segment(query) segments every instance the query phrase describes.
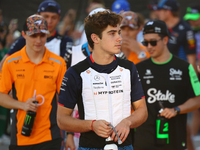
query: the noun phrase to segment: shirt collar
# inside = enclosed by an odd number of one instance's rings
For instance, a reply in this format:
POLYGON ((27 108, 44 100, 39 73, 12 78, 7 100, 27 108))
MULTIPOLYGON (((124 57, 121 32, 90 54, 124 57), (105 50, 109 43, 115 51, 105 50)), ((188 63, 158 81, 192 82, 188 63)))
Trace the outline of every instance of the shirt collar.
MULTIPOLYGON (((24 46, 21 51, 22 59, 23 62, 29 62, 30 60, 28 56, 27 55, 26 50, 26 46, 24 46)), ((49 60, 50 52, 48 51, 46 47, 45 48, 45 53, 42 60, 39 64, 43 62, 47 62, 48 64, 49 60)))

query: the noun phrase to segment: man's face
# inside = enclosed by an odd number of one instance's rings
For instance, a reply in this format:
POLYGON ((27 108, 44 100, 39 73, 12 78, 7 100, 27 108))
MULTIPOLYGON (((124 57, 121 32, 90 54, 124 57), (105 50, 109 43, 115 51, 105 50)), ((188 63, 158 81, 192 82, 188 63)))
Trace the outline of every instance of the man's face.
POLYGON ((157 41, 155 46, 152 46, 149 42, 148 45, 146 46, 149 53, 152 58, 157 58, 162 55, 164 50, 165 44, 163 43, 163 39, 161 39, 161 38, 158 34, 152 33, 148 34, 145 34, 144 37, 144 41, 146 42, 155 41, 153 42, 157 41))
POLYGON ((60 16, 56 13, 48 12, 41 12, 40 15, 44 17, 44 18, 47 22, 48 26, 48 29, 50 33, 54 32, 56 27, 60 20, 60 16))
POLYGON ((200 27, 200 18, 197 20, 188 20, 191 26, 194 27, 200 27))
POLYGON ((122 39, 125 38, 132 38, 136 39, 137 35, 139 31, 136 29, 134 29, 128 26, 125 26, 121 27, 121 33, 122 39))
POLYGON ((30 35, 30 36, 26 34, 25 33, 24 37, 26 40, 26 45, 28 49, 33 51, 37 53, 39 53, 43 51, 44 51, 45 48, 44 47, 45 44, 47 39, 47 34, 43 33, 35 33, 37 34, 30 35))
POLYGON ((164 21, 166 21, 168 17, 168 11, 170 10, 161 9, 159 10, 158 11, 157 9, 156 14, 159 20, 164 21))
POLYGON ((102 37, 99 42, 100 49, 104 51, 105 53, 112 54, 118 54, 120 52, 121 44, 122 39, 120 35, 120 28, 118 24, 117 27, 113 27, 109 25, 108 26, 102 33, 102 37))

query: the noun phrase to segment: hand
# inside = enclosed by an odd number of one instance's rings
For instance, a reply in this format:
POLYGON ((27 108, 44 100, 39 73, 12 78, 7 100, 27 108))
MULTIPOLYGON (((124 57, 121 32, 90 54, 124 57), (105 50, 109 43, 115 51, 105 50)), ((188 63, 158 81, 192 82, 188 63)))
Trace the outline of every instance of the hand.
POLYGON ((168 119, 169 119, 176 116, 177 114, 174 109, 175 108, 165 108, 161 113, 160 115, 168 119))
MULTIPOLYGON (((115 131, 116 130, 119 137, 122 142, 124 142, 126 139, 130 131, 130 127, 131 123, 128 119, 124 119, 115 127, 115 131)), ((117 141, 117 137, 114 131, 112 133, 111 139, 115 141, 117 141)))
POLYGON ((94 131, 98 136, 106 138, 109 137, 112 132, 112 130, 111 126, 109 126, 110 123, 104 120, 96 120, 98 121, 94 121, 93 124, 93 129, 94 131))
POLYGON ((36 112, 37 110, 38 105, 32 102, 37 101, 35 98, 31 98, 27 100, 24 104, 24 109, 22 110, 27 111, 31 111, 36 112))
POLYGON ((133 39, 127 38, 123 38, 122 43, 122 47, 121 45, 122 49, 123 52, 124 49, 127 50, 131 51, 137 54, 139 54, 141 50, 141 49, 138 43, 135 39, 131 38, 133 39))
POLYGON ((65 149, 68 150, 69 147, 71 150, 75 150, 76 147, 75 146, 73 136, 72 134, 68 134, 67 137, 65 144, 65 149))

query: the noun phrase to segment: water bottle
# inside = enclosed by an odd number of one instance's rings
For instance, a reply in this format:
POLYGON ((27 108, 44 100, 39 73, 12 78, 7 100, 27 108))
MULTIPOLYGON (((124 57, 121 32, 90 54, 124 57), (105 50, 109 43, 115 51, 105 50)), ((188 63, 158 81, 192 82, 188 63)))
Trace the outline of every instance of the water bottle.
POLYGON ((156 144, 159 145, 169 144, 169 123, 167 118, 160 116, 161 111, 162 112, 164 108, 162 104, 161 105, 161 101, 159 104, 161 107, 161 109, 160 109, 156 119, 156 144))
POLYGON ((116 144, 112 141, 110 137, 109 136, 106 140, 106 145, 104 146, 104 150, 118 150, 118 148, 116 144))
MULTIPOLYGON (((21 134, 25 136, 30 136, 31 134, 32 128, 35 120, 36 114, 36 112, 31 111, 27 111, 26 115, 22 129, 21 134)), ((35 101, 33 103, 37 104, 39 102, 35 101)))
MULTIPOLYGON (((104 150, 118 150, 118 146, 114 143, 115 142, 111 140, 111 137, 108 137, 106 140, 106 145, 104 146, 104 150)), ((117 133, 117 132, 112 124, 109 124, 112 128, 114 131, 116 135, 118 140, 118 144, 122 144, 122 142, 119 137, 117 133)))

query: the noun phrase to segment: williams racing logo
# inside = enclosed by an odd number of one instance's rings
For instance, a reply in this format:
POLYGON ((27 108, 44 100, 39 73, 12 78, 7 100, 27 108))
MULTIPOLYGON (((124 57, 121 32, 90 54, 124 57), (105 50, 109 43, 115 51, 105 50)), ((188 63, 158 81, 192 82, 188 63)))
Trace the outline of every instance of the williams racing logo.
POLYGON ((114 94, 123 93, 123 90, 114 90, 112 91, 102 91, 94 92, 94 95, 99 95, 110 94, 114 94))

